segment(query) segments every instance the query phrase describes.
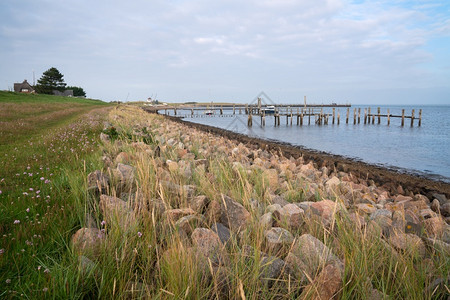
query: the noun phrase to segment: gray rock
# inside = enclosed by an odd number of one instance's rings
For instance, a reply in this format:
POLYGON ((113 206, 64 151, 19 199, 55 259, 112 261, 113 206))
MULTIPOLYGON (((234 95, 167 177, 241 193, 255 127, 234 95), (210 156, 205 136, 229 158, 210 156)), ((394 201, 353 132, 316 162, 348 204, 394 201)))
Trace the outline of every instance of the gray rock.
POLYGON ((218 235, 210 229, 204 228, 196 228, 192 233, 191 237, 193 244, 202 256, 211 260, 212 263, 216 266, 225 263, 225 257, 222 251, 223 246, 218 235))
POLYGON ((117 164, 117 169, 119 173, 121 183, 125 185, 130 185, 134 183, 134 169, 132 166, 120 163, 117 164))
POLYGON ((250 221, 251 217, 250 213, 239 203, 234 200, 230 197, 226 195, 222 194, 221 196, 222 200, 220 203, 221 209, 220 223, 227 225, 227 227, 234 231, 238 231, 244 229, 250 221))
POLYGON ((394 234, 389 237, 389 243, 395 248, 404 252, 408 252, 415 251, 422 257, 424 257, 426 253, 426 250, 424 242, 417 236, 413 234, 400 233, 398 234, 394 234))
POLYGON ((436 199, 434 199, 431 203, 430 207, 434 212, 439 213, 440 211, 440 202, 436 199))
POLYGON ((101 195, 99 204, 100 210, 108 224, 113 226, 117 225, 122 229, 129 229, 135 225, 136 225, 136 218, 133 212, 129 207, 126 202, 116 197, 104 195, 101 195))
MULTIPOLYGON (((301 261, 300 268, 311 278, 318 272, 320 267, 326 265, 331 264, 335 264, 339 266, 339 267, 343 267, 343 265, 339 258, 334 255, 330 249, 321 242, 321 241, 309 234, 305 234, 300 236, 292 247, 290 254, 294 255, 297 259, 301 261)), ((294 263, 299 264, 298 261, 294 263)), ((296 261, 294 258, 292 261, 296 261)))
POLYGON ((79 253, 86 256, 95 257, 99 256, 102 240, 104 240, 104 235, 99 229, 95 228, 81 228, 73 235, 71 240, 74 252, 79 253))
POLYGON ((440 205, 443 205, 448 201, 445 195, 443 194, 437 193, 433 193, 432 196, 439 201, 440 205))
POLYGON ((281 209, 283 207, 279 204, 270 204, 272 205, 268 205, 265 210, 266 213, 270 212, 272 213, 276 211, 277 210, 281 209))
POLYGON ((169 209, 164 212, 164 216, 168 218, 167 219, 173 222, 175 222, 179 220, 181 218, 190 215, 195 215, 195 211, 193 209, 189 208, 179 208, 177 209, 169 209))
POLYGON ((188 235, 192 233, 194 229, 198 227, 203 225, 204 221, 204 217, 201 215, 188 215, 183 217, 182 217, 176 221, 175 226, 183 230, 188 235))
POLYGON ((207 196, 203 195, 198 195, 200 196, 193 197, 190 201, 190 207, 195 211, 199 213, 203 213, 205 208, 206 208, 209 203, 209 200, 207 196))
POLYGON ((370 215, 370 220, 374 220, 377 219, 378 216, 385 216, 389 218, 393 217, 392 216, 392 212, 386 209, 378 209, 370 215))
POLYGON ((267 214, 262 215, 259 221, 259 223, 264 230, 269 230, 273 225, 273 215, 271 212, 265 213, 267 214))
POLYGON ((274 227, 270 229, 265 231, 265 237, 268 248, 272 251, 277 252, 281 250, 284 246, 288 246, 291 245, 294 240, 294 236, 287 230, 283 228, 279 227, 274 227))
POLYGON ((314 280, 314 281, 305 287, 300 297, 302 299, 310 299, 310 297, 313 299, 334 299, 342 287, 343 281, 342 274, 342 269, 338 265, 334 264, 327 264, 322 270, 314 280))
POLYGON ((296 205, 294 204, 288 204, 286 205, 280 209, 275 211, 273 214, 278 223, 278 227, 285 223, 290 227, 297 229, 301 227, 301 226, 304 222, 304 211, 296 205))
POLYGON ((450 215, 450 202, 449 202, 445 203, 445 204, 441 206, 441 214, 445 217, 449 217, 450 215))
POLYGON ((88 186, 88 190, 102 193, 106 192, 107 189, 109 185, 109 177, 101 171, 100 170, 96 170, 88 174, 87 180, 88 186))
POLYGON ((220 240, 223 244, 225 244, 230 240, 231 236, 229 229, 222 224, 220 223, 215 223, 211 226, 211 230, 217 234, 220 240))
POLYGON ((102 132, 100 134, 100 140, 103 142, 108 142, 110 141, 110 137, 106 134, 102 132))

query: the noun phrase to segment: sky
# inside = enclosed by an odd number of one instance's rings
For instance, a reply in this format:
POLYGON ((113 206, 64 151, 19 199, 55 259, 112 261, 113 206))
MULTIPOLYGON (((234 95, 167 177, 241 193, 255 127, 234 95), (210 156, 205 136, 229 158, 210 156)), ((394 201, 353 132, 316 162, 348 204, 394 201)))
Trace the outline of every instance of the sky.
POLYGON ((208 101, 228 101, 249 103, 263 90, 275 103, 303 103, 303 96, 310 103, 393 104, 450 104, 450 0, 403 1, 399 0, 275 0, 131 0, 127 1, 105 0, 0 0, 0 90, 12 89, 14 82, 33 81, 33 70, 37 81, 45 70, 55 67, 62 73, 67 84, 82 87, 89 97, 106 101, 131 101, 146 100, 149 96, 165 102, 208 101))

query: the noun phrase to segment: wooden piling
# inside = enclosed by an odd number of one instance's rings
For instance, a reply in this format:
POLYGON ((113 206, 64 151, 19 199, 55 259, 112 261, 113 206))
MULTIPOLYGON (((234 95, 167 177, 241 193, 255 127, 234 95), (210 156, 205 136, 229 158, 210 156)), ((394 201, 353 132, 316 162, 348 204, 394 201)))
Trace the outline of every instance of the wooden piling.
POLYGON ((309 115, 308 121, 308 125, 310 125, 311 119, 311 109, 310 107, 309 112, 308 117, 309 115))
POLYGON ((419 121, 418 126, 420 127, 421 126, 422 116, 422 109, 420 109, 419 112, 419 121))
POLYGON ((293 117, 293 113, 291 108, 291 114, 290 118, 291 116, 290 124, 292 127, 293 117))
POLYGON ((378 107, 378 108, 378 124, 382 123, 381 122, 380 109, 380 107, 378 107))
POLYGON ((368 123, 367 122, 367 108, 365 108, 364 111, 364 124, 368 123))
POLYGON ((388 108, 387 113, 387 124, 389 127, 390 123, 390 111, 388 108))
POLYGON ((221 105, 220 111, 220 115, 223 115, 223 107, 221 105))
POLYGON ((248 127, 252 127, 252 116, 250 112, 248 115, 248 127))
POLYGON ((413 127, 414 119, 415 111, 416 110, 412 109, 411 120, 411 127, 413 127))
POLYGON ((335 108, 333 108, 332 111, 332 123, 334 126, 335 122, 335 108))
POLYGON ((338 109, 337 118, 337 123, 339 126, 340 122, 340 112, 338 109))
POLYGON ((235 115, 235 105, 233 105, 233 115, 235 115))
POLYGON ((401 125, 403 128, 404 124, 405 112, 405 109, 402 109, 402 116, 401 125))
POLYGON ((354 126, 356 123, 356 108, 354 108, 354 117, 353 115, 354 119, 354 126))
POLYGON ((349 108, 347 108, 346 120, 346 124, 348 124, 349 114, 349 108))
POLYGON ((300 122, 301 127, 303 124, 303 115, 304 111, 303 113, 303 108, 301 109, 300 122))
POLYGON ((361 109, 362 108, 358 108, 358 124, 360 124, 361 109))

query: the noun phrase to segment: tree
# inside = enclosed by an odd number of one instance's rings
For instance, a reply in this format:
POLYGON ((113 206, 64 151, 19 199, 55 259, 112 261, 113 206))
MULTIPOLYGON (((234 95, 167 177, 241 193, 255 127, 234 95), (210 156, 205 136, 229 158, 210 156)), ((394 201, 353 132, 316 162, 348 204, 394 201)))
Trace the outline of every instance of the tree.
POLYGON ((80 97, 85 97, 86 95, 86 93, 83 88, 74 86, 67 86, 66 90, 73 90, 73 96, 77 97, 82 96, 80 97))
POLYGON ((39 79, 37 84, 35 88, 38 93, 49 94, 53 94, 53 90, 57 90, 61 91, 61 92, 65 90, 66 84, 63 79, 64 75, 61 74, 58 69, 57 69, 53 67, 43 73, 42 77, 39 79))

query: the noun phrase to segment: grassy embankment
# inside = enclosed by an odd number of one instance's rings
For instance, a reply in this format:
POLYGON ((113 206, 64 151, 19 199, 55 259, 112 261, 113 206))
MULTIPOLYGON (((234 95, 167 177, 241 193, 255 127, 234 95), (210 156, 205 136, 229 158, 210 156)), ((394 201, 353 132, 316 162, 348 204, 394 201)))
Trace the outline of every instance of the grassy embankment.
POLYGON ((71 188, 70 180, 74 180, 82 175, 85 169, 94 168, 98 158, 98 135, 103 125, 99 121, 107 115, 107 104, 98 100, 81 99, 44 95, 30 95, 7 92, 0 92, 0 270, 0 298, 22 296, 34 299, 48 296, 55 280, 53 266, 62 260, 67 260, 68 242, 72 232, 80 223, 80 211, 77 207, 77 194, 71 188), (91 158, 97 154, 97 159, 91 158))
MULTIPOLYGON (((299 227, 293 227, 283 220, 276 221, 277 225, 289 230, 296 238, 308 233, 325 243, 344 265, 338 293, 340 299, 383 299, 440 299, 448 288, 432 284, 447 276, 449 271, 449 256, 444 250, 431 247, 423 254, 421 244, 413 243, 403 251, 394 249, 388 242, 380 227, 369 222, 368 215, 360 211, 362 220, 350 215, 354 208, 343 208, 346 196, 339 188, 329 190, 320 185, 321 177, 315 183, 288 170, 295 169, 297 163, 270 153, 270 158, 262 159, 278 168, 282 164, 290 165, 285 172, 278 173, 277 180, 254 161, 253 167, 248 165, 248 151, 233 142, 200 132, 190 132, 185 128, 155 115, 150 116, 134 108, 122 107, 111 111, 113 123, 121 132, 115 142, 104 145, 105 162, 103 171, 111 177, 109 193, 128 201, 130 212, 119 205, 108 208, 109 213, 116 210, 119 216, 99 214, 98 196, 90 194, 87 199, 91 207, 91 214, 96 217, 106 235, 100 246, 100 253, 88 255, 96 264, 89 277, 95 282, 93 294, 104 298, 141 297, 171 299, 295 299, 301 296, 308 298, 331 284, 316 278, 317 273, 313 273, 307 278, 285 266, 275 275, 273 264, 275 257, 287 260, 287 254, 295 245, 289 242, 278 248, 272 248, 265 236, 266 226, 261 224, 262 215, 272 201, 274 194, 282 195, 286 201, 293 203, 331 199, 336 205, 326 224, 314 215, 305 216, 305 223, 299 227), (222 194, 230 196, 251 213, 244 230, 232 232, 227 243, 213 249, 198 244, 191 235, 196 227, 211 228, 218 219, 215 210, 223 201, 222 194), (119 162, 134 166, 134 181, 130 191, 122 188, 115 170, 119 162), (186 220, 174 216, 180 211, 167 213, 168 209, 198 207, 186 220), (207 196, 208 201, 199 207, 191 194, 207 196), (135 143, 140 132, 145 143, 135 143), (264 257, 260 251, 267 253, 271 258, 264 257)), ((350 197, 361 195, 350 190, 350 197)), ((319 265, 323 267, 326 262, 320 260, 319 265)), ((81 288, 73 285, 74 290, 81 288)))
MULTIPOLYGON (((230 153, 238 144, 198 132, 190 132, 158 116, 146 114, 136 108, 111 109, 108 119, 119 131, 118 139, 95 150, 100 126, 92 126, 83 121, 77 126, 70 126, 76 118, 49 125, 48 133, 21 131, 28 138, 18 139, 8 151, 0 150, 1 158, 8 166, 0 186, 2 191, 1 212, 2 253, 0 257, 0 297, 24 294, 30 298, 102 298, 203 299, 225 298, 236 299, 295 299, 302 295, 307 297, 323 287, 323 282, 309 283, 314 279, 297 277, 284 269, 274 278, 267 273, 274 259, 265 259, 259 251, 284 259, 294 245, 289 243, 276 250, 269 246, 264 235, 265 227, 260 224, 262 212, 272 201, 273 194, 282 195, 287 202, 319 201, 325 198, 333 200, 338 210, 345 197, 337 190, 328 191, 292 172, 278 172, 276 183, 259 166, 247 167, 248 153, 230 153), (200 254, 190 235, 195 227, 210 228, 217 219, 213 209, 223 201, 222 194, 232 197, 251 213, 245 231, 232 233, 229 242, 210 253, 200 254), (118 209, 123 215, 118 216, 102 214, 97 195, 87 191, 86 175, 94 169, 102 170, 112 179, 107 194, 119 196, 130 204, 134 211, 118 209), (83 253, 94 262, 79 259, 79 254, 70 246, 69 239, 79 228, 93 226, 86 222, 85 212, 95 218, 95 225, 104 231, 99 252, 83 253), (181 224, 160 211, 193 206, 188 188, 174 189, 190 185, 195 195, 204 195, 208 199, 187 223, 181 224), (134 166, 134 180, 127 191, 121 184, 116 168, 119 162, 134 166), (103 164, 100 158, 100 149, 105 158, 103 164)), ((438 299, 442 289, 429 289, 435 279, 446 278, 449 272, 449 255, 440 249, 428 249, 425 258, 415 246, 405 251, 397 251, 387 244, 379 230, 364 226, 350 218, 346 209, 332 215, 329 225, 312 216, 302 226, 293 228, 283 220, 277 221, 279 226, 288 229, 296 238, 308 232, 327 245, 344 264, 339 295, 341 299, 368 299, 375 291, 391 299, 438 299)), ((273 164, 296 163, 272 154, 270 158, 262 158, 273 164)))

